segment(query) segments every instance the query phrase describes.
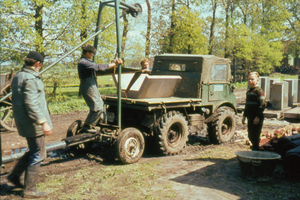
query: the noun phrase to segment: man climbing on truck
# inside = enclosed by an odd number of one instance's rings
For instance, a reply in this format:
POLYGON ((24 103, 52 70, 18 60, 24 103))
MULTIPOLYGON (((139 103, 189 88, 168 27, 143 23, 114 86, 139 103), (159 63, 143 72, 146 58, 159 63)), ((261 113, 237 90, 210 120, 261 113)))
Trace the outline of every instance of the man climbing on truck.
POLYGON ((89 45, 82 46, 82 55, 78 63, 78 73, 80 81, 80 87, 79 92, 83 97, 90 110, 90 111, 85 121, 81 132, 95 132, 94 128, 99 121, 103 118, 102 113, 103 115, 103 101, 100 94, 98 90, 96 71, 100 70, 104 71, 108 69, 113 68, 121 64, 123 59, 119 58, 114 63, 106 64, 97 64, 91 61, 91 58, 95 55, 96 50, 93 46, 89 45))

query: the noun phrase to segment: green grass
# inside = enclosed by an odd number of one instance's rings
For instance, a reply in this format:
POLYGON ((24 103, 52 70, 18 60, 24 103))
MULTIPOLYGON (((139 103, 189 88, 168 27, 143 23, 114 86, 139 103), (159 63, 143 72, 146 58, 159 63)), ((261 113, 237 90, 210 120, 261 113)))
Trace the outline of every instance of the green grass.
MULTIPOLYGON (((59 86, 62 87, 79 86, 80 82, 80 81, 77 74, 72 73, 69 75, 64 74, 58 75, 56 74, 52 75, 46 74, 48 75, 43 76, 43 80, 46 87, 53 87, 53 85, 55 81, 58 82, 59 86)), ((112 75, 106 75, 104 76, 99 76, 97 77, 97 81, 98 85, 114 85, 114 81, 113 80, 112 75)))
POLYGON ((279 78, 281 82, 282 81, 286 79, 298 79, 298 75, 294 75, 282 74, 278 73, 274 73, 270 75, 271 80, 273 78, 279 78))
MULTIPOLYGON (((60 76, 56 76, 55 79, 48 75, 43 77, 46 90, 47 101, 49 108, 51 114, 62 113, 67 113, 75 110, 80 111, 89 110, 83 98, 78 96, 79 91, 79 87, 80 81, 76 74, 67 77, 62 75, 60 76), (59 85, 54 96, 53 92, 53 87, 54 81, 58 81, 59 85)), ((111 74, 106 76, 98 76, 97 79, 98 85, 113 85, 114 83, 111 74)), ((116 94, 117 92, 116 87, 102 87, 98 89, 100 93, 102 95, 116 94)))
POLYGON ((240 83, 238 82, 235 84, 234 84, 236 88, 236 89, 240 89, 247 88, 247 81, 245 81, 240 83))
MULTIPOLYGON (((78 94, 79 87, 70 87, 66 88, 58 88, 57 91, 55 98, 52 93, 51 95, 52 89, 46 88, 47 95, 47 99, 49 110, 51 114, 63 113, 67 113, 75 110, 77 111, 81 111, 88 110, 88 108, 83 98, 84 97, 79 97, 78 94)), ((99 88, 100 93, 101 95, 116 94, 117 90, 116 91, 116 87, 109 87, 105 88, 99 88)))

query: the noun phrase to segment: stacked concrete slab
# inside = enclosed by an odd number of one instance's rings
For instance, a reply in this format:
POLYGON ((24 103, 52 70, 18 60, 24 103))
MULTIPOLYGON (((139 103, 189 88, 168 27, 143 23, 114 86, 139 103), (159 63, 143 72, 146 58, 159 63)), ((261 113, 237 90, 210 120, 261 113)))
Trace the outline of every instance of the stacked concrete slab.
MULTIPOLYGON (((135 74, 133 73, 129 73, 127 74, 122 74, 121 77, 121 88, 123 92, 127 91, 127 94, 123 93, 122 92, 122 97, 134 98, 138 99, 145 98, 158 98, 171 97, 174 93, 175 88, 177 87, 182 78, 180 76, 176 75, 170 75, 166 76, 160 75, 155 75, 141 74, 129 88, 128 87, 131 83, 132 79, 133 79, 135 74)), ((118 83, 118 75, 114 75, 113 78, 115 82, 116 86, 118 83)))
POLYGON ((289 86, 288 82, 284 81, 285 82, 277 82, 273 83, 271 90, 271 95, 270 102, 273 108, 277 110, 283 110, 283 109, 288 107, 288 90, 289 86))
POLYGON ((300 90, 299 92, 300 88, 300 79, 298 79, 298 103, 300 103, 300 90))
POLYGON ((270 77, 265 77, 261 76, 263 77, 259 77, 259 84, 262 89, 264 92, 265 96, 265 100, 268 101, 270 100, 270 77))
POLYGON ((272 87, 273 83, 278 82, 280 82, 280 78, 272 78, 274 79, 270 79, 270 87, 272 87))
POLYGON ((283 81, 288 82, 288 106, 289 106, 293 107, 294 103, 297 103, 298 101, 298 79, 286 79, 283 81))

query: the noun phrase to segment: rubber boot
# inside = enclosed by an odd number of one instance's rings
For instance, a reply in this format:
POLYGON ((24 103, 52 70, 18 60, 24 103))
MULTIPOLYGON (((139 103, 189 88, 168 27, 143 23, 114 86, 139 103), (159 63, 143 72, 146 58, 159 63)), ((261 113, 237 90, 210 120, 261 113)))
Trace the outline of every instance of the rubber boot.
POLYGON ((27 167, 27 165, 29 158, 29 152, 26 152, 17 163, 14 168, 10 175, 7 177, 8 181, 9 181, 13 184, 18 188, 24 188, 24 186, 25 185, 21 184, 20 179, 21 176, 27 167))
POLYGON ((38 165, 32 165, 28 166, 25 172, 25 188, 23 192, 23 197, 26 198, 38 198, 45 197, 49 194, 48 193, 42 192, 37 191, 36 186, 40 166, 38 165))

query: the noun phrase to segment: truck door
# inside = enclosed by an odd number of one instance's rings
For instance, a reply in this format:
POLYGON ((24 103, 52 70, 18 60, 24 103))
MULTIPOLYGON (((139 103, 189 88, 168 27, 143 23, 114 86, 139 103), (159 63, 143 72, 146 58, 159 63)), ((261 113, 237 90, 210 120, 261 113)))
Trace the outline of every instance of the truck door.
POLYGON ((228 75, 227 72, 227 64, 214 64, 212 67, 210 76, 209 87, 209 101, 212 101, 223 100, 226 98, 229 85, 226 80, 228 75))

